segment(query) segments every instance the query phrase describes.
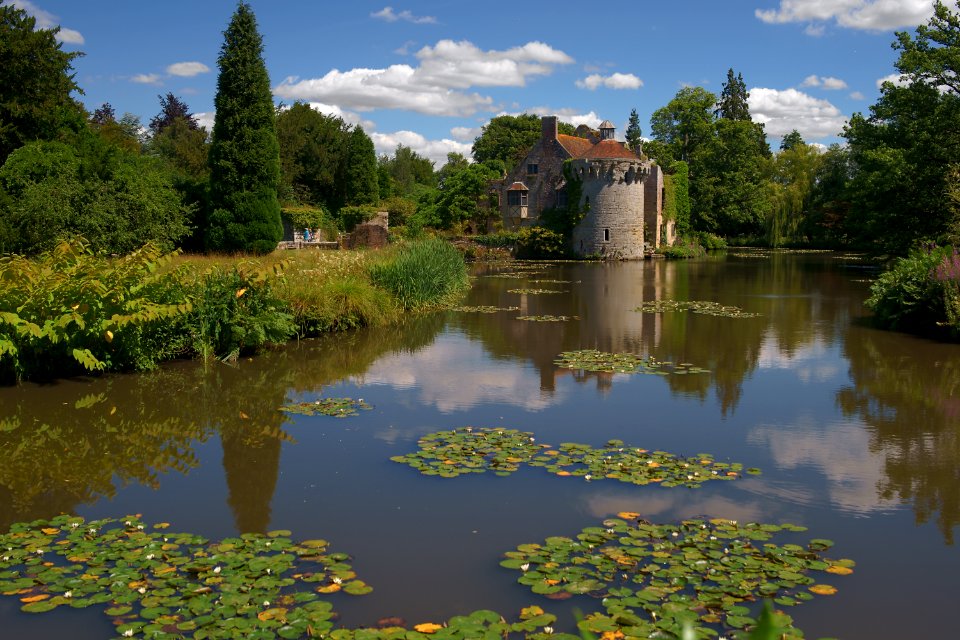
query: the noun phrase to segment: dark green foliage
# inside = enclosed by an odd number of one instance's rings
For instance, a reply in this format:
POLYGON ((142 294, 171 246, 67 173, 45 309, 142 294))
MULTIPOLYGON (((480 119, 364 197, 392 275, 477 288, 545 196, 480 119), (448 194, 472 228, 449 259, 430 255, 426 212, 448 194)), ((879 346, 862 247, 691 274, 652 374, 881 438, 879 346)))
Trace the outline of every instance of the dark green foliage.
POLYGON ((183 121, 190 130, 197 130, 200 128, 198 123, 191 113, 187 104, 180 99, 171 92, 167 92, 166 96, 158 96, 161 108, 161 112, 152 118, 149 125, 151 132, 156 135, 162 132, 176 121, 183 121))
POLYGON ((381 202, 380 209, 387 211, 389 223, 390 227, 405 225, 407 221, 416 211, 417 205, 416 201, 408 198, 395 196, 381 202))
POLYGON ((706 250, 720 250, 728 248, 728 244, 724 238, 708 232, 698 232, 695 234, 696 242, 706 250))
POLYGON ((240 2, 226 31, 218 60, 219 70, 215 106, 216 112, 212 143, 209 151, 211 206, 213 210, 208 221, 206 244, 209 249, 223 251, 247 251, 265 253, 273 250, 282 236, 277 190, 279 183, 279 149, 276 132, 274 108, 268 74, 262 57, 263 45, 252 10, 248 4, 240 2))
MULTIPOLYGON (((914 39, 907 32, 898 32, 893 48, 902 52, 895 66, 900 73, 909 75, 911 79, 935 88, 942 87, 947 88, 949 93, 960 95, 960 16, 952 11, 941 0, 934 3, 934 14, 926 25, 918 25, 914 39)), ((960 9, 960 1, 956 5, 960 9)))
POLYGON ((267 272, 252 270, 240 265, 230 269, 214 268, 198 277, 190 287, 194 291, 195 301, 187 329, 191 332, 194 350, 205 357, 235 358, 239 355, 256 351, 269 344, 282 343, 295 334, 292 316, 284 311, 281 303, 273 293, 273 288, 267 272))
POLYGON ((441 181, 435 204, 435 214, 441 228, 449 228, 458 224, 472 222, 479 228, 485 228, 486 220, 491 211, 488 200, 489 181, 502 177, 485 164, 478 163, 472 164, 464 163, 449 172, 445 172, 447 165, 441 171, 441 181))
POLYGON ((717 101, 717 96, 701 87, 685 87, 665 106, 655 111, 651 117, 651 129, 653 138, 661 144, 656 146, 657 154, 647 146, 652 156, 657 158, 665 168, 674 161, 681 160, 688 161, 701 145, 710 140, 714 134, 712 110, 717 101))
POLYGON ((350 133, 348 141, 348 151, 346 163, 343 167, 343 176, 345 191, 344 203, 348 205, 373 205, 378 202, 379 196, 377 161, 374 144, 358 124, 350 133))
POLYGON ((125 152, 90 131, 79 138, 79 149, 57 142, 34 142, 12 153, 0 170, 0 188, 6 193, 6 202, 1 204, 6 230, 0 229, 0 251, 31 254, 54 247, 60 240, 77 235, 83 235, 93 249, 117 253, 127 253, 150 241, 167 250, 188 233, 187 222, 190 208, 183 205, 172 178, 158 160, 125 152))
POLYGON ((375 211, 372 207, 366 206, 345 206, 340 209, 337 215, 338 227, 345 232, 352 232, 357 225, 362 224, 370 220, 374 216, 375 211))
POLYGON ((562 234, 543 227, 525 227, 518 232, 516 241, 517 253, 517 259, 552 259, 569 257, 568 243, 562 234))
POLYGON ((944 303, 946 291, 944 282, 935 277, 937 267, 953 254, 952 247, 932 247, 910 251, 908 256, 896 260, 891 268, 880 275, 871 286, 871 295, 864 304, 873 311, 876 323, 883 327, 896 330, 913 331, 929 334, 938 332, 937 325, 948 319, 944 303))
MULTIPOLYGON (((493 118, 483 128, 480 136, 475 139, 472 149, 472 154, 477 164, 492 160, 499 160, 508 168, 514 167, 541 137, 541 117, 531 114, 522 114, 518 116, 503 115, 493 118)), ((573 135, 575 130, 570 124, 560 122, 557 131, 562 134, 573 135)))
POLYGON ((628 148, 638 154, 641 153, 643 144, 641 128, 639 122, 639 118, 636 109, 632 109, 629 117, 628 124, 625 134, 626 144, 628 148))
POLYGON ((174 273, 158 276, 155 270, 167 261, 158 248, 150 245, 123 258, 112 259, 92 251, 85 242, 63 243, 34 259, 11 256, 0 257, 0 381, 7 383, 20 379, 61 377, 102 370, 149 369, 162 359, 173 357, 184 346, 171 338, 170 325, 187 316, 191 309, 189 299, 174 273))
POLYGON ((701 246, 697 240, 684 237, 680 237, 674 245, 660 247, 659 252, 669 259, 686 259, 702 257, 706 255, 706 250, 701 246))
POLYGON ((328 210, 337 210, 345 198, 343 183, 337 178, 342 172, 340 168, 347 160, 349 128, 342 119, 322 114, 305 103, 297 102, 287 109, 281 110, 277 116, 277 132, 280 150, 282 196, 284 200, 325 206, 328 210))
POLYGON ((681 160, 673 164, 673 174, 665 177, 669 178, 670 186, 668 190, 668 196, 672 198, 677 235, 686 236, 692 231, 691 222, 691 207, 689 189, 689 171, 688 164, 681 160))
POLYGON ((379 161, 381 179, 380 190, 382 198, 387 198, 394 194, 404 196, 412 194, 415 185, 436 186, 436 179, 433 161, 419 155, 409 147, 399 144, 396 148, 392 157, 382 156, 379 161), (387 181, 386 186, 383 182, 384 177, 387 181))
POLYGON ((749 96, 741 74, 734 75, 734 70, 730 68, 727 75, 727 79, 723 86, 715 113, 719 118, 740 121, 751 121, 748 102, 749 96))
POLYGON ((79 132, 83 129, 86 115, 82 107, 70 94, 80 90, 74 81, 72 61, 83 54, 77 52, 65 53, 55 37, 59 29, 36 29, 36 20, 23 10, 5 3, 0 8, 0 164, 11 152, 29 142, 40 140, 55 140, 66 134, 79 132))
POLYGON ((400 247, 396 256, 371 265, 369 272, 372 282, 395 296, 404 309, 424 308, 448 303, 468 286, 467 270, 461 254, 449 243, 441 239, 433 238, 411 243, 400 247))
POLYGON ((472 240, 478 244, 488 247, 509 247, 515 245, 519 237, 519 232, 500 232, 498 233, 488 234, 475 236, 472 240))
POLYGON ((794 129, 781 140, 780 150, 783 151, 790 150, 800 145, 804 145, 806 144, 800 133, 795 129, 794 129))
POLYGON ((281 210, 281 216, 285 224, 289 225, 292 229, 301 231, 305 229, 322 232, 328 241, 336 240, 339 231, 336 220, 326 211, 321 207, 288 207, 281 210))
MULTIPOLYGON (((850 206, 848 187, 854 173, 849 147, 833 144, 821 157, 816 173, 811 200, 811 211, 804 221, 803 232, 814 244, 832 244, 844 239, 844 229, 850 206)), ((855 243, 855 238, 846 238, 848 242, 855 243)))

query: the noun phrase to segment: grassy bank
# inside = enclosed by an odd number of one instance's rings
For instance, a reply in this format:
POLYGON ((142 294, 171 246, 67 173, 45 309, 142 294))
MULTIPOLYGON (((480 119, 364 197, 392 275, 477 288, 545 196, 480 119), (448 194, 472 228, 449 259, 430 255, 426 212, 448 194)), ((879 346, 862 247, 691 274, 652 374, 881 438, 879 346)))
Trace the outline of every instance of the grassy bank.
POLYGON ((87 372, 146 370, 167 359, 191 357, 231 359, 292 338, 398 321, 404 314, 444 307, 467 289, 467 270, 459 253, 446 242, 434 239, 394 246, 381 251, 296 251, 256 257, 165 256, 151 245, 124 257, 97 255, 82 242, 65 243, 35 258, 0 257, 0 383, 71 376, 87 372))

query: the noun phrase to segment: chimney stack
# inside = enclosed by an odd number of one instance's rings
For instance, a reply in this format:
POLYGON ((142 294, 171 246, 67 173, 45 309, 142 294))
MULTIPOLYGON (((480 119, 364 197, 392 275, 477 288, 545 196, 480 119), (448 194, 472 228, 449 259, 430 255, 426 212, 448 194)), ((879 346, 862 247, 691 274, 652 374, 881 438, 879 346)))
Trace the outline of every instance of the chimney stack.
POLYGON ((558 120, 557 116, 542 116, 542 138, 544 141, 557 140, 558 134, 558 120))

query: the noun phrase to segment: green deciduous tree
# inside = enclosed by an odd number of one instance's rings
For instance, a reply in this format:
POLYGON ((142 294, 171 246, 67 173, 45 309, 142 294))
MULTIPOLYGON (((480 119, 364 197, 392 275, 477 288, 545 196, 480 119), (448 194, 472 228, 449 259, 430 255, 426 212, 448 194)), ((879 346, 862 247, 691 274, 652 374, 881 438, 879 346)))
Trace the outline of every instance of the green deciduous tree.
POLYGON ((809 227, 808 218, 810 216, 815 184, 822 157, 816 148, 799 142, 782 151, 772 160, 772 180, 770 184, 770 206, 766 222, 767 240, 771 246, 777 247, 787 242, 800 239, 809 227))
POLYGON ((83 129, 86 116, 83 107, 69 95, 79 89, 74 80, 72 61, 83 54, 76 52, 64 52, 55 37, 59 29, 36 29, 36 21, 22 10, 8 4, 0 5, 0 165, 14 149, 32 141, 56 139, 66 132, 78 132, 83 129))
POLYGON ((629 149, 639 154, 642 149, 642 132, 639 122, 639 118, 636 109, 632 109, 629 117, 628 124, 625 134, 626 144, 629 149))
POLYGON ((780 150, 784 151, 793 149, 801 145, 805 145, 805 142, 798 130, 794 129, 781 140, 780 150))
POLYGON ((234 250, 265 253, 273 250, 282 236, 280 209, 277 197, 280 169, 274 107, 268 74, 262 57, 263 45, 250 4, 240 2, 224 34, 224 40, 218 60, 219 72, 215 102, 216 111, 212 142, 209 151, 211 211, 205 236, 207 248, 214 250, 234 250))
POLYGON ((436 180, 433 161, 421 156, 409 147, 398 144, 392 157, 388 156, 381 157, 380 162, 392 188, 390 192, 400 195, 410 195, 414 189, 414 185, 420 185, 435 186, 436 180))
MULTIPOLYGON (((472 154, 475 162, 482 163, 488 160, 500 160, 508 170, 513 168, 526 154, 533 145, 540 139, 542 131, 540 117, 532 114, 522 114, 518 116, 503 115, 495 117, 483 127, 480 135, 475 139, 472 149, 472 154)), ((574 135, 575 129, 572 125, 561 122, 557 124, 559 134, 574 135)))
POLYGON ((673 161, 678 160, 690 161, 691 157, 702 143, 710 140, 714 136, 712 111, 717 101, 716 95, 700 87, 683 87, 666 106, 655 111, 651 118, 651 130, 654 140, 661 144, 657 147, 662 166, 666 166, 673 161))
POLYGON ((350 127, 340 118, 323 114, 304 103, 298 102, 287 108, 281 109, 277 116, 277 133, 280 151, 282 195, 284 199, 302 203, 323 206, 329 210, 335 210, 344 199, 342 182, 338 178, 342 174, 341 167, 348 158, 350 127))

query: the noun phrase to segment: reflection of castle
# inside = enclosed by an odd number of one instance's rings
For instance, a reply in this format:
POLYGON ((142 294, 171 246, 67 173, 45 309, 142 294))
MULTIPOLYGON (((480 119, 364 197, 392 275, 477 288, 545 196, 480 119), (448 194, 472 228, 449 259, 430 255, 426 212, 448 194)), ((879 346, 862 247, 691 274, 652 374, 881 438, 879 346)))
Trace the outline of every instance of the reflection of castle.
POLYGON ((557 116, 547 116, 542 119, 542 137, 502 182, 499 193, 504 221, 511 229, 536 224, 547 209, 564 209, 574 203, 585 215, 573 231, 573 249, 580 255, 597 254, 630 259, 643 257, 645 244, 656 249, 661 243, 672 244, 675 234, 675 223, 663 220, 664 178, 661 169, 614 139, 614 127, 608 120, 601 123, 598 136, 584 127, 578 130, 578 136, 559 134, 557 116), (570 197, 580 198, 577 203, 568 202, 570 197))

